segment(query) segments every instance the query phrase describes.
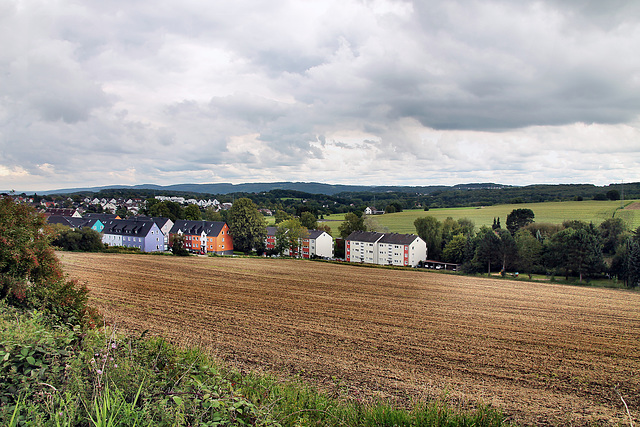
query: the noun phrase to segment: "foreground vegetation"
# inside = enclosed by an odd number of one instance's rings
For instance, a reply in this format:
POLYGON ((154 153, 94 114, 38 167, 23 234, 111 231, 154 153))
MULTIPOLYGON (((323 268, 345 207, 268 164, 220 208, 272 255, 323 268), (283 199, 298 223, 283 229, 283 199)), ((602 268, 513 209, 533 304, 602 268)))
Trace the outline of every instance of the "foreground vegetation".
POLYGON ((157 337, 148 338, 119 335, 108 327, 81 332, 76 328, 51 326, 39 311, 23 312, 7 306, 3 301, 0 305, 0 385, 0 424, 5 425, 43 426, 116 425, 126 426, 141 425, 274 425, 340 425, 357 426, 380 425, 471 425, 494 426, 502 424, 501 413, 485 407, 466 414, 438 403, 419 404, 408 411, 383 403, 362 404, 343 398, 332 398, 293 380, 281 381, 275 377, 241 373, 213 360, 203 350, 178 348, 157 337))

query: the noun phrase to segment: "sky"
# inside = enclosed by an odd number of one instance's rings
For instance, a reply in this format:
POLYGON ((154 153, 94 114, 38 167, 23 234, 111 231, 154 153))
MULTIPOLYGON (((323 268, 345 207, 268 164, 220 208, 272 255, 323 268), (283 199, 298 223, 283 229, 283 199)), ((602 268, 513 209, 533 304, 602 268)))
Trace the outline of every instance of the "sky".
POLYGON ((370 185, 450 185, 475 182, 492 182, 511 185, 578 183, 601 185, 640 180, 640 2, 620 0, 473 1, 327 0, 206 0, 2 0, 0 10, 0 190, 32 191, 110 185, 293 181, 370 185))

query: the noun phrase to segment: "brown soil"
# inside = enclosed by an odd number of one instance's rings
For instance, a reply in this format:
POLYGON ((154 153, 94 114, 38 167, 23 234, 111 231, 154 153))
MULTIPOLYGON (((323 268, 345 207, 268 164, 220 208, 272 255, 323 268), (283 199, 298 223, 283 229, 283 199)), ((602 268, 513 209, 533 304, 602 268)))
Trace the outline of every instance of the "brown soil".
POLYGON ((633 202, 624 208, 624 209, 629 210, 640 210, 640 202, 633 202))
POLYGON ((629 424, 625 409, 617 389, 628 405, 636 422, 640 415, 640 294, 635 292, 455 276, 422 271, 403 271, 294 260, 189 257, 185 258, 128 255, 61 253, 65 270, 70 276, 88 282, 92 301, 116 326, 133 331, 149 330, 184 344, 208 346, 218 356, 243 367, 297 374, 327 389, 337 385, 358 400, 376 396, 407 402, 413 399, 444 398, 464 407, 482 403, 500 407, 510 420, 529 425, 629 424))

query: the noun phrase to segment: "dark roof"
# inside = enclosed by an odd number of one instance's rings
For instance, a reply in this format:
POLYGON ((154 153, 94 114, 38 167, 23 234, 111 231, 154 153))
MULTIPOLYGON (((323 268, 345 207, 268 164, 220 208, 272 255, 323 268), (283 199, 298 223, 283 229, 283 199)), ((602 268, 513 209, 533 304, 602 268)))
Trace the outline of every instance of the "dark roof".
POLYGON ((414 242, 418 237, 417 235, 409 234, 404 234, 392 233, 390 234, 385 234, 383 238, 378 242, 381 243, 393 244, 404 245, 408 245, 414 242))
POLYGON ((161 228, 170 220, 169 218, 159 217, 151 217, 153 218, 149 218, 154 221, 159 228, 161 228))
POLYGON ((354 231, 348 236, 346 240, 351 241, 367 242, 374 243, 376 242, 385 235, 383 233, 373 232, 358 231, 354 231))
POLYGON ((52 215, 47 218, 47 222, 51 224, 60 224, 74 228, 92 227, 98 220, 96 219, 79 218, 75 217, 55 215, 52 215))
POLYGON ((277 227, 272 226, 268 226, 266 227, 267 235, 270 236, 275 236, 277 233, 277 227))
POLYGON ((183 220, 177 220, 174 224, 170 232, 173 234, 180 232, 190 235, 200 235, 204 231, 207 236, 218 236, 226 223, 222 221, 205 221, 183 220))
POLYGON ((77 209, 73 208, 47 208, 45 211, 45 215, 70 217, 77 212, 77 209))
POLYGON ((105 223, 105 221, 112 220, 119 218, 118 215, 114 214, 96 213, 85 213, 82 218, 98 219, 102 222, 105 223))
POLYGON ((153 221, 147 220, 132 219, 120 220, 114 219, 116 220, 110 220, 105 223, 105 227, 102 234, 128 235, 140 237, 146 237, 149 233, 155 224, 153 221))
POLYGON ((322 230, 308 230, 308 238, 311 239, 316 239, 326 231, 322 230))
POLYGON ((47 218, 47 222, 50 224, 61 224, 65 226, 74 227, 76 227, 75 226, 71 224, 69 220, 71 217, 67 216, 57 215, 52 215, 47 218))

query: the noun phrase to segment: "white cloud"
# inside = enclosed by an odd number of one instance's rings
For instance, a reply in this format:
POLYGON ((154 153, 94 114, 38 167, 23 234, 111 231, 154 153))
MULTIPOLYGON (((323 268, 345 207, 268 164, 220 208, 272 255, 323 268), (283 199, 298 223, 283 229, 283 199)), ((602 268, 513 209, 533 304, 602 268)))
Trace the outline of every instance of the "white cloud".
POLYGON ((53 2, 13 0, 0 5, 0 130, 0 189, 42 190, 60 187, 110 184, 285 180, 373 184, 381 183, 414 185, 490 181, 512 184, 639 181, 640 57, 635 53, 640 39, 640 7, 632 1, 574 3, 562 0, 527 3, 463 0, 449 2, 377 0, 279 2, 239 1, 227 4, 187 1, 80 3, 63 0, 53 2))

